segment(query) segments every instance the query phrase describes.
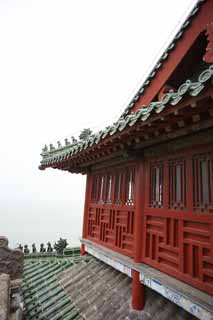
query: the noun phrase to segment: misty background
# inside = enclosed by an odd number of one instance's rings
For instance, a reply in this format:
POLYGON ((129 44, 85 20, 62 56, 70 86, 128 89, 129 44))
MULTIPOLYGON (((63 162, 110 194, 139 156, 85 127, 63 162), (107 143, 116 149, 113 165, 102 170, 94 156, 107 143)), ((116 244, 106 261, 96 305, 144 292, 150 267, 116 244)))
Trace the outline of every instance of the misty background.
POLYGON ((164 0, 160 1, 152 0, 147 1, 141 0, 72 0, 0 0, 0 133, 1 137, 0 156, 0 234, 8 237, 12 248, 20 243, 25 244, 53 242, 61 237, 66 238, 71 245, 78 245, 81 234, 84 201, 85 177, 52 169, 38 170, 41 150, 44 144, 55 143, 59 139, 63 144, 64 138, 77 137, 83 128, 88 127, 96 131, 116 121, 142 82, 147 73, 190 10, 196 2, 191 0, 164 0))

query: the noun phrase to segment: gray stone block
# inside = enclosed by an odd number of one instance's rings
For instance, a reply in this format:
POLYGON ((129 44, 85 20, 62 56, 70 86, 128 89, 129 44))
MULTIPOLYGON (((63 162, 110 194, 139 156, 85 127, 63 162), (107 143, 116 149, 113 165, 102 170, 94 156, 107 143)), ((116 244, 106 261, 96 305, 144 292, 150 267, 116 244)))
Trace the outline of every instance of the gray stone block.
POLYGON ((6 320, 8 319, 9 305, 9 296, 10 278, 8 274, 1 273, 3 274, 0 274, 0 320, 6 320))

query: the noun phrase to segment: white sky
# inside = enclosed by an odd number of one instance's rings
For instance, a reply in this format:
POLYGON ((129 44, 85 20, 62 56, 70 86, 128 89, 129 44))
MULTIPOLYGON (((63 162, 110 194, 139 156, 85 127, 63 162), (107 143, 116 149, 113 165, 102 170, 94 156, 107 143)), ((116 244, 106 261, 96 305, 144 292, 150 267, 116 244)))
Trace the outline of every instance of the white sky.
POLYGON ((1 137, 0 160, 0 234, 7 236, 13 248, 18 242, 31 244, 57 240, 60 236, 66 238, 70 244, 77 244, 80 235, 83 212, 85 177, 50 169, 40 172, 38 168, 41 148, 46 144, 75 134, 85 127, 101 128, 117 119, 130 100, 161 49, 183 17, 197 0, 148 0, 27 0, 0 0, 0 133, 1 137))

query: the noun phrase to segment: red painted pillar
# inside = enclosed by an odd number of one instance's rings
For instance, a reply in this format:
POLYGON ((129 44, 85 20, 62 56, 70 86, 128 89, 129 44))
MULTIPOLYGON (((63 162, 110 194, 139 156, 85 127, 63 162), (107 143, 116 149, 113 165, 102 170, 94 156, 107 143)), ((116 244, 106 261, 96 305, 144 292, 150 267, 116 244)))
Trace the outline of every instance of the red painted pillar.
MULTIPOLYGON (((82 234, 82 238, 85 239, 87 235, 87 225, 88 213, 90 197, 91 183, 91 173, 89 173, 87 174, 86 185, 85 198, 84 209, 83 226, 82 234)), ((85 246, 82 242, 80 250, 81 255, 85 255, 86 253, 85 246)))
POLYGON ((144 202, 145 198, 144 196, 145 192, 144 179, 144 165, 142 161, 138 162, 136 167, 135 184, 135 207, 134 228, 134 261, 138 263, 140 263, 142 259, 142 250, 143 234, 142 230, 143 226, 143 220, 144 202))
POLYGON ((82 242, 80 249, 80 255, 82 256, 86 254, 85 246, 82 242))
MULTIPOLYGON (((142 262, 142 245, 144 240, 143 235, 143 216, 144 206, 145 196, 144 198, 145 192, 145 184, 144 177, 145 179, 144 169, 144 164, 143 160, 139 160, 136 166, 135 185, 135 206, 134 229, 134 260, 137 264, 142 262)), ((142 310, 145 304, 144 289, 144 285, 140 282, 139 277, 139 273, 133 269, 132 274, 132 305, 133 309, 138 310, 142 310)))
POLYGON ((141 282, 140 284, 139 276, 139 272, 135 271, 137 270, 132 270, 132 305, 133 309, 138 310, 143 310, 144 308, 145 303, 144 290, 144 286, 141 282))

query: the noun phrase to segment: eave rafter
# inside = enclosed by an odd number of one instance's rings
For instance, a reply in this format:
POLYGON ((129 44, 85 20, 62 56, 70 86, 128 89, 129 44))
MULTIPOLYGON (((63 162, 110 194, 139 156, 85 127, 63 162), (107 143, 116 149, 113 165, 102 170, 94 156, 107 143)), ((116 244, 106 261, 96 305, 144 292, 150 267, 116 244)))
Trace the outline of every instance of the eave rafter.
MULTIPOLYGON (((157 143, 166 138, 172 139, 180 135, 188 134, 191 131, 195 130, 199 130, 201 127, 199 123, 202 119, 202 114, 206 114, 210 110, 206 106, 205 100, 206 102, 206 95, 201 98, 197 99, 199 106, 196 111, 191 106, 190 101, 184 105, 179 106, 179 111, 178 115, 174 118, 174 112, 172 111, 169 113, 165 111, 164 118, 163 122, 160 117, 157 117, 149 123, 140 126, 140 130, 134 130, 134 134, 137 132, 138 136, 132 134, 133 129, 131 127, 129 133, 122 133, 119 140, 120 140, 124 143, 120 144, 113 145, 104 143, 105 150, 95 154, 96 148, 90 151, 95 153, 87 157, 85 159, 82 153, 81 158, 79 154, 79 160, 76 160, 75 163, 71 162, 74 170, 73 172, 77 170, 73 166, 80 164, 81 168, 84 168, 84 163, 86 167, 99 162, 98 160, 103 161, 104 157, 106 159, 114 158, 116 151, 120 151, 119 155, 130 147, 136 144, 136 150, 140 145, 140 149, 153 143, 157 143), (131 137, 132 141, 126 140, 126 136, 131 137), (158 122, 161 121, 161 124, 158 122)), ((213 100, 211 106, 213 111, 213 100)), ((67 166, 66 170, 71 168, 67 166)), ((128 155, 128 152, 125 154, 128 155)), ((209 121, 209 125, 211 124, 209 121)), ((213 126, 213 120, 212 123, 213 126)))
POLYGON ((202 71, 197 82, 192 82, 188 80, 180 86, 177 92, 173 92, 167 93, 163 96, 161 101, 151 102, 149 106, 143 107, 135 113, 130 115, 108 128, 91 137, 88 141, 78 143, 73 146, 61 147, 58 149, 45 150, 42 155, 44 157, 41 163, 40 170, 49 167, 76 171, 78 166, 82 168, 91 162, 98 161, 104 157, 113 156, 114 153, 127 149, 133 145, 139 145, 149 140, 153 137, 157 138, 171 133, 175 130, 182 128, 188 125, 191 120, 196 124, 203 119, 198 117, 198 113, 208 112, 209 107, 209 103, 205 103, 205 99, 209 99, 212 94, 212 85, 210 81, 213 77, 213 64, 207 69, 202 71))

